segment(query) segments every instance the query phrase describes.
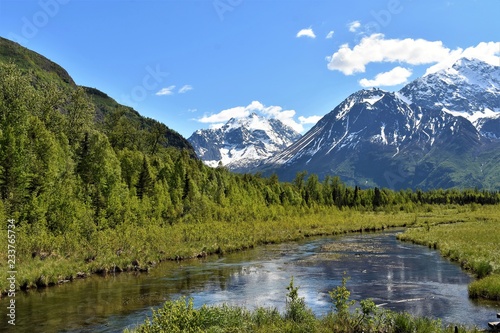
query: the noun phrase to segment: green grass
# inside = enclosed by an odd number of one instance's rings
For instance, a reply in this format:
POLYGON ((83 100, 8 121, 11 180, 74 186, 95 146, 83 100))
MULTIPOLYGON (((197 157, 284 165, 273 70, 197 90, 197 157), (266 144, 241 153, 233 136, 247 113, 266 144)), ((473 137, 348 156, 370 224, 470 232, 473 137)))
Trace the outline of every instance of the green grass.
POLYGON ((472 282, 469 286, 469 293, 470 297, 474 298, 478 298, 494 300, 500 301, 500 275, 495 274, 493 275, 489 275, 482 279, 472 282))
POLYGON ((495 300, 500 300, 500 216, 498 206, 472 206, 470 212, 466 213, 466 217, 462 223, 436 225, 432 222, 426 221, 422 227, 408 229, 405 233, 399 236, 399 240, 408 241, 438 249, 443 256, 460 264, 462 268, 474 274, 478 279, 469 286, 469 295, 473 298, 481 298, 495 300))

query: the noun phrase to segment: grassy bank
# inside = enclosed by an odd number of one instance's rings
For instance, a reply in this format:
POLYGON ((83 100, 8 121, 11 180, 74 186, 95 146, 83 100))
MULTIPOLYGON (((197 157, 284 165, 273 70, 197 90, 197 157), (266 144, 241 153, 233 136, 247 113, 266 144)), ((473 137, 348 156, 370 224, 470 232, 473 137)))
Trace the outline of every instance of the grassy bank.
POLYGON ((293 286, 293 279, 287 290, 289 291, 286 297, 286 309, 283 314, 272 308, 258 308, 252 311, 240 307, 223 305, 219 306, 203 306, 199 309, 195 309, 191 300, 181 299, 174 301, 167 301, 163 307, 153 312, 152 318, 146 320, 143 324, 132 330, 125 330, 125 333, 179 332, 216 332, 220 333, 231 332, 258 332, 262 333, 273 332, 280 333, 293 332, 316 333, 329 332, 347 333, 362 332, 411 333, 415 332, 426 333, 479 332, 474 328, 451 325, 445 326, 438 320, 414 317, 407 313, 398 313, 376 307, 372 300, 364 300, 357 304, 350 300, 350 292, 346 286, 346 278, 342 284, 329 293, 332 299, 332 312, 323 317, 316 317, 299 296, 298 289, 293 286))
POLYGON ((443 256, 459 263, 465 269, 475 274, 478 279, 469 285, 469 295, 473 298, 481 298, 495 300, 500 300, 500 211, 498 206, 478 206, 472 205, 462 223, 438 225, 429 220, 422 219, 418 223, 423 226, 408 229, 405 233, 399 236, 399 240, 408 241, 438 249, 443 256))
MULTIPOLYGON (((136 270, 147 270, 162 260, 176 260, 236 251, 264 244, 296 240, 315 235, 331 235, 353 232, 382 230, 386 228, 407 226, 424 223, 436 224, 469 221, 474 223, 489 211, 491 215, 498 209, 494 206, 478 211, 468 206, 436 206, 418 206, 414 212, 406 212, 397 207, 376 212, 347 209, 340 210, 334 207, 309 208, 279 207, 271 207, 267 210, 253 213, 246 210, 239 213, 236 206, 230 218, 220 221, 184 221, 171 225, 146 224, 140 225, 120 225, 115 228, 95 231, 87 239, 73 238, 70 233, 57 236, 33 229, 27 226, 16 229, 17 235, 16 241, 17 281, 19 288, 24 289, 45 287, 88 275, 96 273, 104 274, 111 271, 136 270)), ((0 289, 4 292, 7 288, 7 280, 0 280, 0 289)), ((7 238, 3 237, 0 246, 7 248, 7 238)), ((6 254, 2 254, 1 262, 7 262, 6 254)))
MULTIPOLYGON (((401 213, 389 214, 369 212, 364 213, 348 210, 341 211, 335 208, 301 209, 274 207, 266 212, 260 212, 254 217, 251 212, 234 213, 232 221, 185 221, 170 225, 147 224, 143 225, 120 225, 115 228, 96 231, 87 239, 72 238, 70 233, 57 236, 25 227, 18 228, 16 241, 17 277, 18 286, 22 289, 39 288, 95 273, 103 274, 110 271, 147 270, 159 262, 165 260, 179 260, 236 251, 264 244, 281 242, 300 239, 308 236, 337 234, 358 231, 378 230, 412 223, 414 215, 401 213)), ((7 288, 6 281, 0 279, 0 287, 3 291, 7 288)), ((6 237, 4 237, 0 246, 7 248, 6 237)), ((2 254, 2 262, 7 262, 6 254, 2 254)))

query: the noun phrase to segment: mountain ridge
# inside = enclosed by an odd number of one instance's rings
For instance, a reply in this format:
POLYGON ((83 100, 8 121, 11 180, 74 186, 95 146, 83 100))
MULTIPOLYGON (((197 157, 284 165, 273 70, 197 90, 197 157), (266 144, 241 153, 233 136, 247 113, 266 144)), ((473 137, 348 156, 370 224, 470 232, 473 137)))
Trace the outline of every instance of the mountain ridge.
POLYGON ((496 149, 500 149, 500 122, 500 98, 499 67, 489 65, 477 60, 461 60, 452 67, 415 80, 397 92, 389 92, 375 88, 361 90, 352 94, 326 115, 308 132, 303 137, 283 151, 267 160, 257 170, 268 174, 275 172, 284 180, 292 180, 295 173, 305 170, 323 177, 327 175, 339 175, 343 180, 352 185, 388 187, 394 189, 409 188, 465 187, 500 188, 500 177, 495 175, 499 171, 497 167, 483 168, 482 165, 489 165, 496 149), (472 122, 470 117, 476 117, 480 121, 472 122), (452 99, 456 95, 464 96, 460 99, 452 99), (473 75, 476 70, 482 75, 473 75), (472 75, 477 80, 469 80, 472 75))

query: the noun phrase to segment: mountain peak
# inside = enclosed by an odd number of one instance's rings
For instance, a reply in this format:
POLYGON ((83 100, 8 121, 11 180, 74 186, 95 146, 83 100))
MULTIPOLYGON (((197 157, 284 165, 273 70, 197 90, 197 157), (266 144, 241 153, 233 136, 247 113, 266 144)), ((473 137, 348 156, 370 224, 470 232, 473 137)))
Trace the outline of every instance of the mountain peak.
POLYGON ((432 73, 411 82, 398 92, 389 92, 378 89, 361 90, 352 94, 325 116, 299 140, 276 156, 270 159, 259 169, 268 173, 275 172, 283 179, 291 180, 295 172, 305 170, 323 177, 327 175, 337 175, 352 185, 377 186, 396 188, 432 188, 460 186, 491 186, 492 182, 500 183, 495 167, 489 167, 496 164, 497 155, 489 156, 500 146, 500 93, 499 66, 493 66, 477 59, 463 58, 447 69, 432 73))
POLYGON ((489 111, 500 112, 500 66, 494 66, 478 59, 474 58, 460 58, 452 67, 425 76, 415 80, 400 90, 400 94, 409 100, 423 107, 430 109, 438 109, 452 114, 456 116, 459 115, 465 117, 473 123, 492 113, 489 111))
POLYGON ((452 68, 456 70, 467 69, 472 69, 476 70, 479 68, 484 68, 497 67, 499 66, 494 66, 488 63, 476 58, 466 57, 464 57, 459 59, 453 64, 452 68))
POLYGON ((299 138, 300 134, 277 119, 269 118, 258 114, 254 112, 245 117, 239 118, 231 118, 228 122, 218 129, 206 130, 197 130, 189 139, 198 155, 207 165, 215 167, 221 162, 225 166, 234 171, 246 171, 259 164, 263 160, 286 148, 299 138))

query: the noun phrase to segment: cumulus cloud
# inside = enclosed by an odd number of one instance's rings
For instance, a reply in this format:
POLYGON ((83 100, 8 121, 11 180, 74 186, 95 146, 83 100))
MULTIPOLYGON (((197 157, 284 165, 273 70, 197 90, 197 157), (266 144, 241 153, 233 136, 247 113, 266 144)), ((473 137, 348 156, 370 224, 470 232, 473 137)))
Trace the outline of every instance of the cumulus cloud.
POLYGON ((339 70, 346 75, 351 75, 358 72, 365 72, 367 64, 374 62, 401 62, 416 65, 433 63, 441 61, 447 58, 451 50, 443 46, 442 41, 429 41, 422 39, 385 39, 384 34, 375 34, 362 38, 359 44, 355 46, 351 49, 347 44, 342 45, 338 51, 334 53, 331 57, 327 57, 329 70, 339 70))
POLYGON ((221 111, 215 114, 206 115, 196 120, 200 122, 210 124, 209 128, 219 128, 232 118, 243 118, 248 116, 254 112, 269 118, 273 118, 279 120, 296 131, 300 133, 304 132, 304 124, 310 124, 314 122, 312 120, 322 118, 318 116, 304 117, 299 117, 297 122, 294 118, 296 114, 296 110, 288 110, 284 109, 280 106, 266 106, 257 101, 254 101, 246 106, 239 106, 224 110, 221 111))
POLYGON ((330 39, 333 38, 334 32, 335 31, 331 31, 326 35, 326 39, 330 39))
POLYGON ((178 93, 183 94, 181 93, 185 93, 193 89, 194 88, 190 85, 186 85, 182 86, 179 90, 178 93))
POLYGON ((353 21, 348 24, 348 28, 350 32, 356 32, 361 26, 361 25, 360 21, 353 21))
POLYGON ((316 36, 312 28, 306 28, 308 29, 303 29, 299 31, 296 35, 297 38, 303 37, 316 38, 316 36))
POLYGON ((250 112, 263 108, 262 103, 254 101, 249 105, 245 107, 241 106, 235 107, 229 109, 223 110, 218 113, 207 116, 202 116, 204 117, 198 119, 199 122, 204 123, 224 123, 233 118, 242 118, 246 117, 252 113, 250 112))
POLYGON ((408 82, 408 78, 412 75, 412 70, 398 66, 387 72, 377 74, 373 80, 369 80, 365 78, 360 80, 359 82, 362 87, 369 87, 388 86, 392 86, 408 82))
MULTIPOLYGON (((342 45, 332 56, 325 58, 328 62, 328 69, 339 71, 346 75, 352 75, 356 73, 362 73, 366 71, 366 66, 370 63, 395 62, 404 63, 410 65, 415 65, 434 64, 427 70, 427 74, 449 67, 461 57, 466 57, 477 58, 491 64, 499 65, 500 61, 500 42, 483 42, 471 47, 464 49, 459 48, 452 50, 444 46, 442 41, 429 41, 422 39, 386 39, 383 34, 373 34, 363 38, 359 43, 352 48, 347 44, 342 45)), ((399 74, 405 74, 403 71, 399 70, 399 74)))
POLYGON ((163 88, 156 93, 157 97, 158 96, 172 95, 174 93, 173 90, 174 90, 176 86, 175 85, 171 85, 171 86, 164 88, 163 88))

